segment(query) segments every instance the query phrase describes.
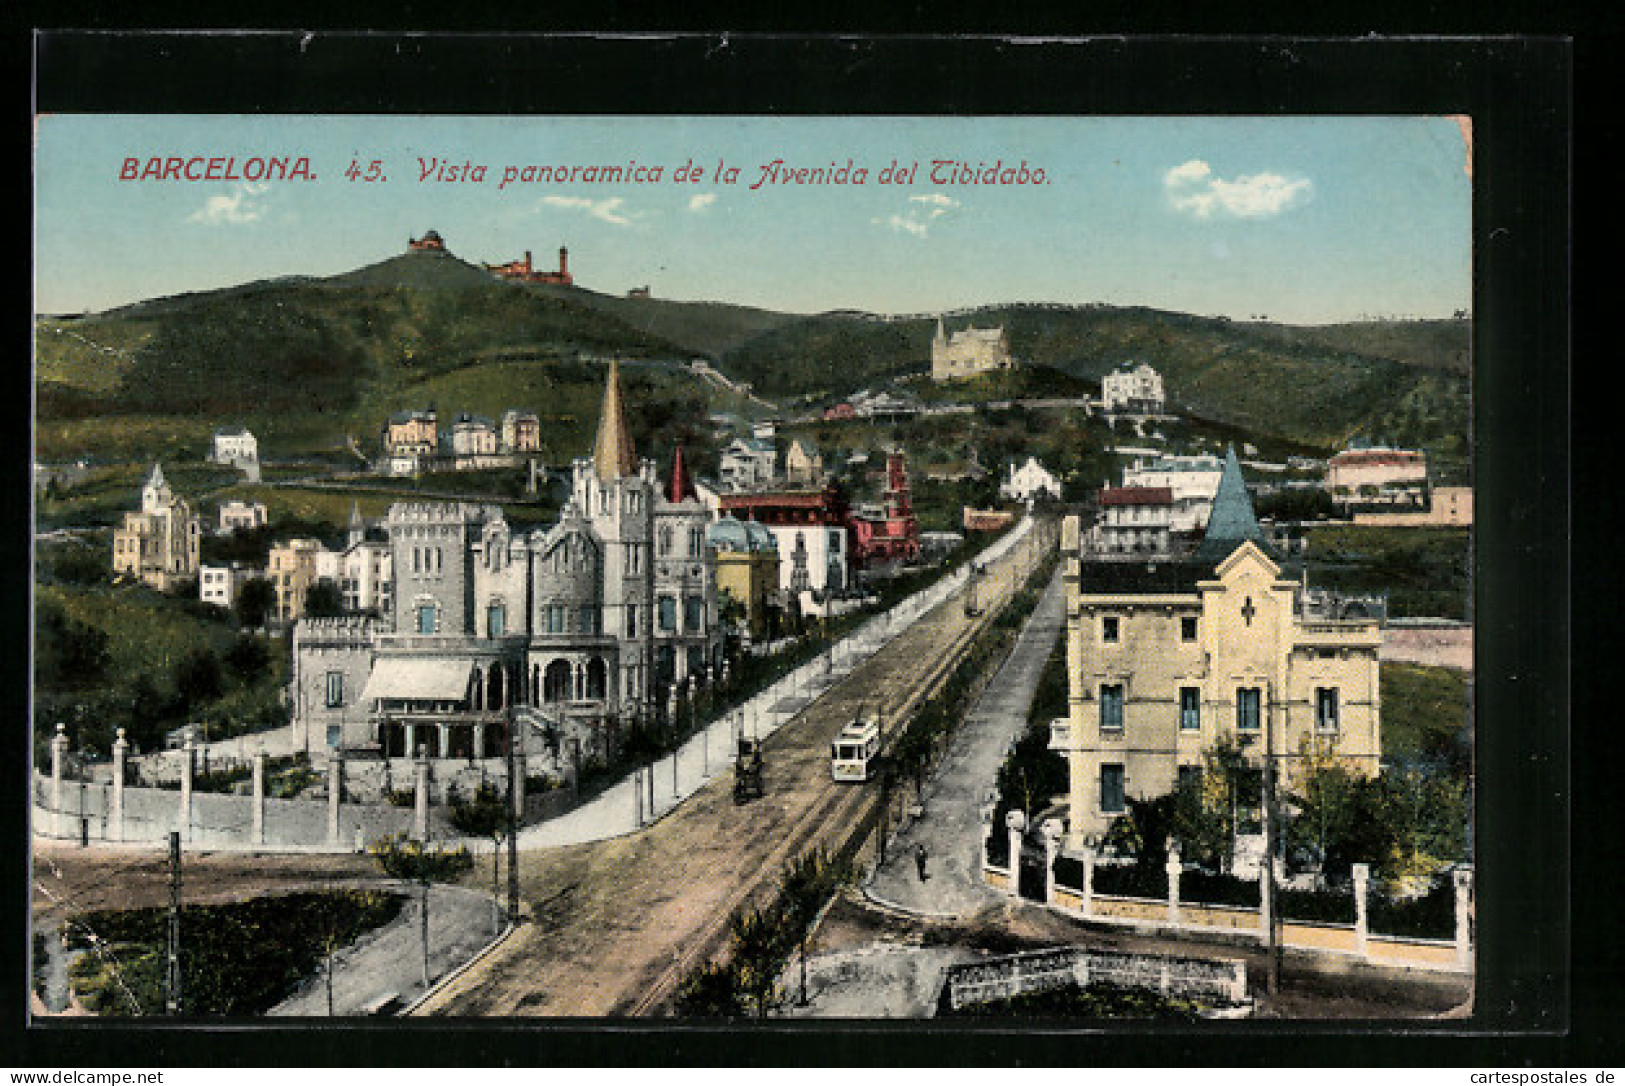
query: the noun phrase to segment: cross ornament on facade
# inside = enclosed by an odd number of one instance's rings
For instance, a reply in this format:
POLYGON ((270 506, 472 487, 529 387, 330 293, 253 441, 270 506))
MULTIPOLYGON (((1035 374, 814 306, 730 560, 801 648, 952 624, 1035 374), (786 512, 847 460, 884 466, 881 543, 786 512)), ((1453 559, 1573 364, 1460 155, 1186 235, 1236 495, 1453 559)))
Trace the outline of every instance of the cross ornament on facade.
POLYGON ((1246 625, 1250 626, 1253 618, 1256 613, 1256 609, 1250 596, 1245 598, 1241 611, 1242 616, 1246 625))

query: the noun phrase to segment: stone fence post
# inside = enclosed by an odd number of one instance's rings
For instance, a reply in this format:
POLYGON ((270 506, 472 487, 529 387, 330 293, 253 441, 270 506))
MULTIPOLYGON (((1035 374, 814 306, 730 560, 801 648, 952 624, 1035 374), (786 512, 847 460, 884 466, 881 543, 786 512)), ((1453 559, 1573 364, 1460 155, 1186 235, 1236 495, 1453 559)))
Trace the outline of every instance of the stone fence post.
POLYGON ((1046 819, 1041 826, 1041 832, 1044 849, 1045 881, 1044 900, 1046 904, 1053 904, 1055 900, 1056 876, 1053 868, 1059 852, 1062 827, 1057 819, 1046 819))
POLYGON ((125 786, 126 763, 129 745, 124 728, 118 728, 112 750, 113 760, 111 801, 109 815, 109 834, 112 840, 121 842, 124 838, 125 786))
POLYGON ((1369 920, 1368 915, 1369 866, 1365 863, 1356 863, 1351 865, 1355 911, 1354 937, 1356 954, 1362 958, 1368 957, 1369 920))
POLYGON ((1455 950, 1456 964, 1462 968, 1470 968, 1473 956, 1471 915, 1473 872, 1472 867, 1460 866, 1452 872, 1455 894, 1455 950))
POLYGON ((415 796, 413 830, 413 838, 420 842, 428 842, 429 808, 429 764, 425 746, 420 745, 417 749, 414 765, 414 778, 415 796))
POLYGON ((191 837, 193 814, 193 780, 196 756, 196 742, 189 734, 184 747, 181 768, 179 810, 178 815, 179 829, 183 840, 189 841, 191 837))
POLYGON ((1180 890, 1182 863, 1181 847, 1179 841, 1169 840, 1167 847, 1167 857, 1165 865, 1165 871, 1167 883, 1167 921, 1172 925, 1180 925, 1182 921, 1180 890))
POLYGON ((1019 897, 1019 885, 1023 832, 1026 826, 1026 817, 1023 811, 1017 809, 1007 813, 1006 818, 1007 836, 1009 852, 1008 863, 1009 877, 1007 891, 1010 896, 1019 897))
POLYGON ((63 773, 68 741, 64 723, 58 722, 51 744, 51 806, 53 813, 53 831, 56 836, 65 836, 67 823, 63 795, 63 773))

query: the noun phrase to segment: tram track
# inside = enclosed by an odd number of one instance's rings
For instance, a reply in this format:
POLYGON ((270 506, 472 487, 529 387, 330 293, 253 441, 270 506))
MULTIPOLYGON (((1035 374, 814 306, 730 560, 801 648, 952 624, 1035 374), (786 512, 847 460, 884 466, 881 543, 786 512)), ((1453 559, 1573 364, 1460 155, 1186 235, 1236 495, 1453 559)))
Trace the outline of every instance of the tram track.
POLYGON ((693 969, 726 953, 732 918, 739 910, 768 901, 787 862, 821 846, 836 852, 872 820, 880 789, 833 782, 828 771, 829 742, 858 711, 881 711, 888 749, 912 713, 944 683, 976 637, 988 627, 1021 586, 1017 571, 1032 565, 1029 549, 1045 544, 1029 538, 996 563, 981 615, 965 615, 957 594, 909 627, 803 709, 799 718, 764 741, 766 797, 735 807, 727 772, 721 773, 664 818, 641 832, 609 840, 521 854, 521 876, 532 919, 506 947, 420 1004, 415 1013, 437 1015, 651 1016, 669 1012, 684 979, 693 969), (567 885, 571 891, 568 905, 540 907, 567 885))

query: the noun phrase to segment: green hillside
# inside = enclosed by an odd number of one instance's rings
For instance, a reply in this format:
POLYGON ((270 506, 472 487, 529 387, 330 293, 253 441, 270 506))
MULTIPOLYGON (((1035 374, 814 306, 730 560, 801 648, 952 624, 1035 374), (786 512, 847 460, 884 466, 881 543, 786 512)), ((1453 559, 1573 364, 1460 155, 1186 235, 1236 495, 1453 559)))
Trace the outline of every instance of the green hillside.
MULTIPOLYGON (((936 318, 886 319, 849 311, 803 317, 719 303, 616 297, 572 287, 503 282, 448 253, 411 252, 328 278, 295 277, 163 298, 77 318, 41 318, 36 325, 37 456, 200 453, 213 425, 246 424, 275 455, 330 454, 355 437, 367 452, 388 412, 433 403, 444 413, 467 411, 494 416, 514 405, 550 418, 549 455, 581 449, 602 380, 600 359, 713 360, 719 370, 789 408, 925 375, 936 318)), ((1224 320, 1141 308, 1023 304, 989 307, 948 318, 947 328, 1005 326, 1022 370, 996 379, 942 386, 910 379, 907 387, 931 398, 970 401, 1091 394, 1102 375, 1122 362, 1145 361, 1162 373, 1175 404, 1202 420, 1325 450, 1361 435, 1419 446, 1464 462, 1468 428, 1467 321, 1378 322, 1310 328, 1224 320)), ((664 403, 680 396, 693 429, 706 411, 739 411, 738 397, 672 368, 648 392, 664 403)))

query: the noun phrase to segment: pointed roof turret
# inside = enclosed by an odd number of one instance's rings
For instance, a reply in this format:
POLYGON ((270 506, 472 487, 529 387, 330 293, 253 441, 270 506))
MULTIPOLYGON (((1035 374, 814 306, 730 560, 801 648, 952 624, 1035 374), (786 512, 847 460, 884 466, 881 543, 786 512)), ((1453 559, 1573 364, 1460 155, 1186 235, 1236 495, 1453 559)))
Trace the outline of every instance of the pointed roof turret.
POLYGON ((682 446, 680 442, 675 448, 672 472, 667 491, 667 500, 674 505, 698 496, 685 464, 682 446))
POLYGON ((1204 536, 1193 557, 1199 562, 1217 564, 1244 542, 1251 540, 1267 554, 1274 554, 1257 520, 1233 446, 1227 448, 1225 463, 1204 536))
POLYGON ((155 462, 145 486, 147 488, 157 489, 166 487, 167 483, 163 474, 160 463, 155 462))
POLYGON ((637 471, 637 462, 630 434, 626 427, 624 418, 617 360, 611 359, 597 434, 593 459, 596 471, 600 479, 605 481, 635 475, 637 471))

